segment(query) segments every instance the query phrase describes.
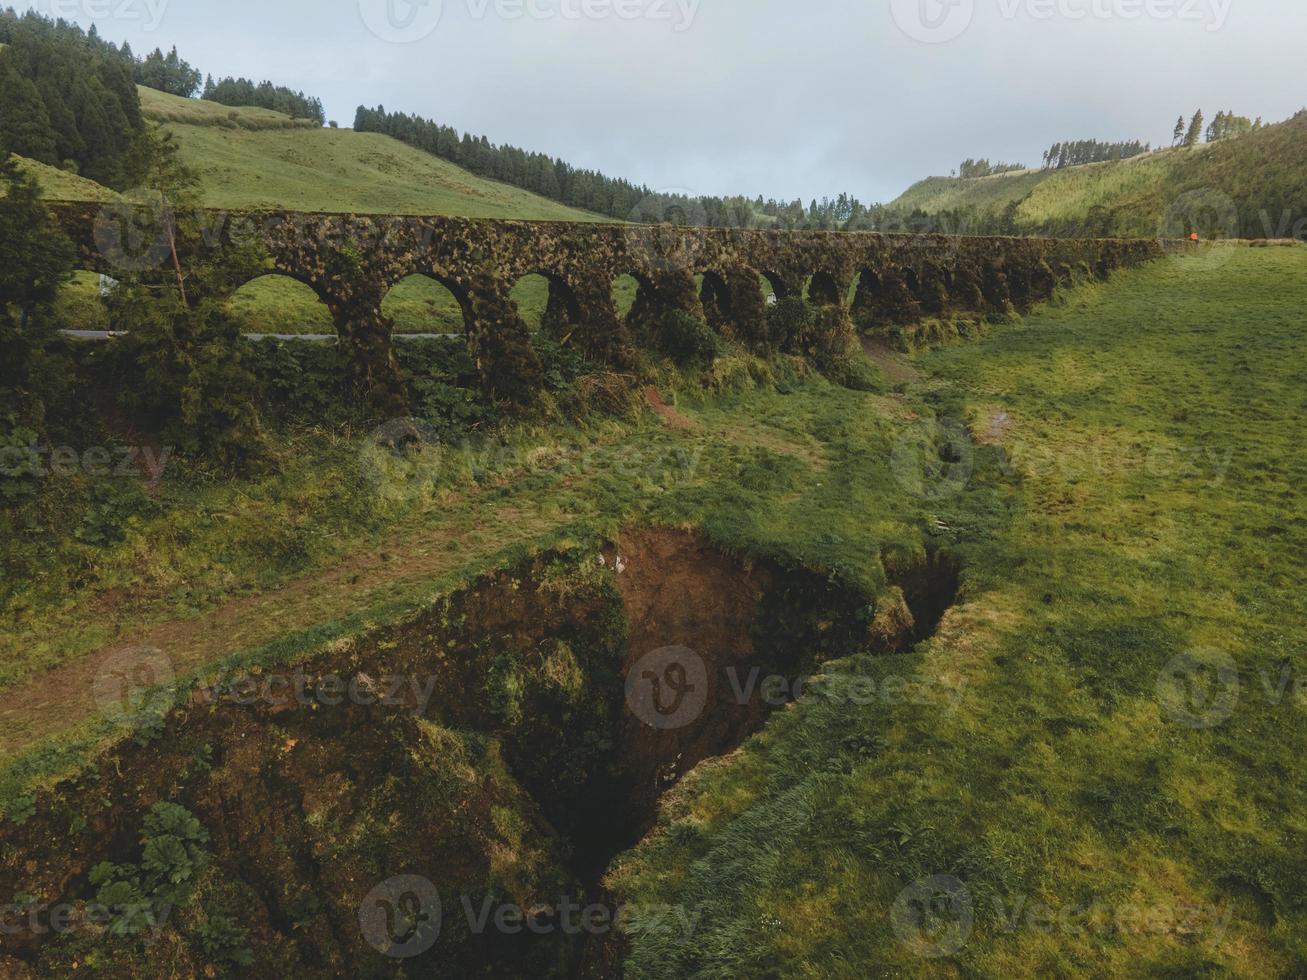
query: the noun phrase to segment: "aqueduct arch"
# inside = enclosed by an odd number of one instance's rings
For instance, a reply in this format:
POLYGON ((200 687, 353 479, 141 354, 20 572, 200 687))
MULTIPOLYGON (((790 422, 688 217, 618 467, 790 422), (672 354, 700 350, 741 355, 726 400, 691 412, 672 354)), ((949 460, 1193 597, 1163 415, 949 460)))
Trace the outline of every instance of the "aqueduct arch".
MULTIPOLYGON (((712 326, 749 344, 765 336, 765 308, 759 273, 779 299, 795 295, 811 273, 813 299, 841 301, 846 286, 856 280, 852 311, 864 328, 904 321, 925 311, 1002 312, 1039 300, 1079 268, 1098 275, 1161 256, 1166 246, 1155 240, 1056 240, 697 228, 637 228, 617 224, 507 221, 445 217, 204 211, 202 240, 181 242, 189 254, 254 237, 267 249, 273 271, 307 284, 329 307, 341 343, 379 408, 403 410, 404 386, 392 353, 389 323, 381 307, 391 286, 414 273, 430 276, 452 290, 465 317, 467 341, 488 394, 500 400, 529 399, 541 380, 528 329, 509 294, 523 275, 540 274, 550 280, 549 315, 578 321, 570 339, 597 361, 622 364, 632 346, 632 327, 651 330, 666 311, 676 309, 715 321, 712 326), (613 303, 611 283, 626 272, 642 283, 630 315, 624 324, 613 303), (705 289, 696 289, 695 272, 705 275, 705 289)), ((122 255, 111 246, 115 207, 86 203, 51 207, 77 248, 82 269, 120 277, 122 255)), ((153 272, 162 278, 162 255, 153 272)))

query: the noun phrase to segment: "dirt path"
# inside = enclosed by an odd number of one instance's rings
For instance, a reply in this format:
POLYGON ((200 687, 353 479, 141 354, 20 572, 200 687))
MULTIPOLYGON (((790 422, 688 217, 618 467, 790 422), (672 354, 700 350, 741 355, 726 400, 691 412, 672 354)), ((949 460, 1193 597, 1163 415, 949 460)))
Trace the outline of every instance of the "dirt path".
POLYGON ((859 337, 862 347, 867 356, 882 369, 892 384, 916 380, 919 376, 919 372, 913 366, 905 354, 893 350, 881 340, 868 337, 859 337))
POLYGON ((178 677, 235 652, 259 648, 285 635, 384 603, 416 584, 438 578, 514 544, 535 537, 556 525, 559 519, 503 505, 469 531, 446 525, 417 531, 409 530, 373 548, 350 555, 333 567, 298 579, 263 594, 230 601, 195 617, 160 624, 22 682, 5 691, 0 712, 0 759, 12 758, 41 740, 71 727, 100 709, 96 696, 113 678, 107 676, 139 660, 157 669, 159 651, 166 659, 163 665, 178 677))

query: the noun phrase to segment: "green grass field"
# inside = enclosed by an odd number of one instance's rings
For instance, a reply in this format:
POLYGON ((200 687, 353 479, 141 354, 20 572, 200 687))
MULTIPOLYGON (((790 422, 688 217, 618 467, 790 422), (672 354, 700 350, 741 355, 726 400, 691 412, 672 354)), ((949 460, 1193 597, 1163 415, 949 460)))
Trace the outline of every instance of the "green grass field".
MULTIPOLYGON (((1307 248, 1230 249, 1121 274, 978 342, 921 354, 906 398, 918 411, 963 421, 981 442, 964 488, 925 504, 929 532, 965 558, 963 603, 921 652, 901 658, 852 660, 829 669, 828 687, 838 691, 863 675, 877 680, 924 676, 949 686, 907 705, 896 695, 859 708, 813 697, 778 718, 729 765, 706 767, 676 791, 659 833, 610 876, 609 884, 635 903, 680 903, 704 916, 691 942, 637 941, 628 977, 790 975, 824 976, 1299 976, 1307 967, 1303 842, 1307 784, 1292 777, 1307 747, 1300 682, 1307 637, 1307 503, 1299 490, 1307 461, 1297 444, 1307 352, 1301 312, 1307 302, 1307 248), (896 903, 909 885, 938 875, 950 878, 933 922, 896 903), (1234 699, 1214 671, 1187 672, 1189 650, 1238 671, 1234 699)), ((876 485, 886 458, 869 443, 840 469, 848 506, 828 517, 833 538, 874 539, 858 490, 876 485)), ((870 424, 856 416, 845 431, 870 424)))
POLYGON ((1307 216, 1307 172, 1301 148, 1307 138, 1307 111, 1282 123, 1268 126, 1242 137, 1186 149, 1165 149, 1124 161, 965 180, 936 177, 917 182, 889 206, 908 213, 916 208, 929 213, 968 208, 980 215, 996 216, 1015 203, 1017 227, 1032 232, 1063 232, 1083 223, 1096 210, 1104 232, 1127 237, 1152 237, 1169 232, 1174 219, 1213 210, 1218 214, 1209 231, 1222 237, 1279 238, 1301 237, 1302 229, 1294 223, 1307 216))
MULTIPOLYGON (((609 219, 563 205, 504 184, 482 178, 383 135, 317 127, 268 110, 248 107, 235 108, 194 99, 184 99, 140 87, 143 113, 175 134, 183 159, 201 174, 201 199, 206 206, 222 209, 281 209, 351 213, 421 214, 529 220, 604 221, 609 219)), ((95 183, 28 160, 24 165, 36 174, 50 200, 111 200, 114 193, 95 183)))

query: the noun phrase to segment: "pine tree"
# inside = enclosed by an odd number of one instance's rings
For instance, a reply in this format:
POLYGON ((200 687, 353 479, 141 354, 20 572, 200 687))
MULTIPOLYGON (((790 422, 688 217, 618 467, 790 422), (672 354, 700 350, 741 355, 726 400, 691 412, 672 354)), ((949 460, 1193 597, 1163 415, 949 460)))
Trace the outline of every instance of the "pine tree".
POLYGON ((1179 144, 1184 137, 1185 133, 1185 119, 1181 115, 1178 119, 1174 130, 1172 146, 1179 144))
POLYGON ((33 422, 40 414, 39 398, 35 405, 29 400, 38 396, 28 389, 29 373, 54 328, 48 313, 60 285, 69 277, 75 252, 40 201, 40 190, 34 179, 24 174, 8 151, 0 147, 0 222, 0 393, 0 403, 15 406, 33 422))
POLYGON ((39 91, 31 81, 19 75, 4 56, 0 54, 0 138, 17 154, 49 164, 57 163, 55 133, 39 91))
POLYGON ((1192 119, 1185 137, 1184 144, 1185 147, 1194 147, 1202 136, 1204 116, 1200 108, 1195 114, 1192 119))

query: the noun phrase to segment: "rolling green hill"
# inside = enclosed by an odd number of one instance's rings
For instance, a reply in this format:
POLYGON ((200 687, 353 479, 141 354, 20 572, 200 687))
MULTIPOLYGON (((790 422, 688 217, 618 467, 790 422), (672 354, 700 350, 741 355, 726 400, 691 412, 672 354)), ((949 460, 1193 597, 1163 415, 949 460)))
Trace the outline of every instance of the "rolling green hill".
MULTIPOLYGON (((608 220, 467 172, 383 135, 328 129, 260 108, 235 108, 195 99, 183 99, 139 86, 143 115, 165 125, 177 138, 183 159, 201 174, 201 195, 206 206, 227 209, 277 208, 310 211, 447 215, 534 220, 598 221, 608 220)), ((37 175, 51 200, 110 200, 114 194, 106 188, 51 167, 30 162, 26 165, 37 175)))
POLYGON ((1163 231, 1179 235, 1191 227, 1208 235, 1281 238, 1295 236, 1295 224, 1307 216, 1307 113, 1302 112, 1288 120, 1233 139, 1186 149, 1165 149, 1127 160, 1077 166, 1055 171, 1026 171, 975 179, 929 178, 915 184, 888 207, 903 214, 918 210, 934 216, 950 212, 964 232, 1000 231, 1037 234, 1083 234, 1151 237, 1163 231), (1013 209, 1010 223, 1003 223, 1005 209, 1013 209))

